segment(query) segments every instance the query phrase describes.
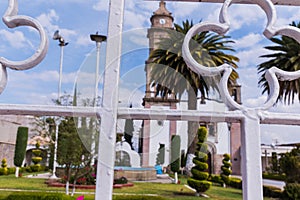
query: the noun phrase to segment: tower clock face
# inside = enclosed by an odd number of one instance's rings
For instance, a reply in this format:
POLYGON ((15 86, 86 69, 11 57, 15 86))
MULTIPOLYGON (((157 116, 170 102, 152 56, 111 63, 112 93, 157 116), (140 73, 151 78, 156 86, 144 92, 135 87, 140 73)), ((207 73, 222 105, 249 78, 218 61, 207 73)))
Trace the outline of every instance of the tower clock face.
POLYGON ((166 22, 166 20, 162 18, 159 20, 160 25, 161 24, 165 24, 166 22))

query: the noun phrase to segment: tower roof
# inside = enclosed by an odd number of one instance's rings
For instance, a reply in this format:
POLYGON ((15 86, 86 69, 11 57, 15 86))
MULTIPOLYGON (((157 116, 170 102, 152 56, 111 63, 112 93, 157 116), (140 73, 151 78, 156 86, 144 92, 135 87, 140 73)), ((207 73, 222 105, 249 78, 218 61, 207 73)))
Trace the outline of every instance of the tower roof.
POLYGON ((167 15, 171 16, 173 14, 167 10, 165 1, 161 0, 159 6, 159 8, 152 14, 157 15, 167 15))

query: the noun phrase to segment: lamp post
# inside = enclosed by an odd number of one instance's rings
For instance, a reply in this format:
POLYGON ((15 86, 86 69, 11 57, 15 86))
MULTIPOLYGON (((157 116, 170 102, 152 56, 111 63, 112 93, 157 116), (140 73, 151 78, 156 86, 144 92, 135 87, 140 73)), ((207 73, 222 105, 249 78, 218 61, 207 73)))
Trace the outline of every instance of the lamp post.
MULTIPOLYGON (((63 57, 63 51, 65 46, 68 45, 68 44, 61 35, 60 36, 58 29, 54 34, 53 36, 53 40, 58 40, 61 51, 60 52, 60 58, 59 75, 58 94, 58 103, 61 104, 60 98, 61 96, 61 91, 62 75, 63 57)), ((60 117, 56 117, 55 120, 56 129, 55 134, 54 153, 53 167, 52 176, 49 178, 57 178, 56 173, 57 159, 57 155, 58 137, 59 125, 61 121, 61 119, 60 117)))
POLYGON ((63 59, 64 51, 64 47, 68 45, 68 42, 65 42, 64 38, 60 35, 58 30, 54 33, 53 38, 53 40, 57 40, 59 41, 59 45, 61 49, 60 54, 60 62, 59 73, 59 77, 58 94, 58 102, 60 103, 61 90, 62 78, 62 73, 63 59))
MULTIPOLYGON (((105 41, 106 41, 107 37, 103 35, 99 35, 98 32, 95 34, 91 34, 90 37, 91 40, 96 42, 96 62, 95 79, 94 97, 94 103, 93 101, 95 108, 97 105, 98 87, 99 75, 99 71, 100 51, 101 43, 105 41)), ((95 137, 96 133, 95 133, 93 134, 92 135, 92 140, 91 153, 93 157, 91 163, 93 166, 94 164, 94 159, 96 143, 95 142, 95 137)))
POLYGON ((96 34, 91 34, 90 37, 91 40, 96 42, 96 50, 97 54, 96 59, 96 64, 95 81, 95 85, 94 96, 95 100, 94 101, 94 107, 96 104, 97 97, 98 93, 98 87, 99 71, 99 66, 100 54, 100 50, 101 42, 102 42, 106 41, 107 37, 103 35, 98 35, 98 31, 96 34))

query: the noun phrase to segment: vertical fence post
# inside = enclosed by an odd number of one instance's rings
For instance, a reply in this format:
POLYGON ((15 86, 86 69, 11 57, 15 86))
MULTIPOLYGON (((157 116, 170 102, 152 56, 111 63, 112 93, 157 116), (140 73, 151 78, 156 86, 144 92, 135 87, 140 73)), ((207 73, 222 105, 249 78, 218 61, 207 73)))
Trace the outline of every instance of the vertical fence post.
POLYGON ((120 69, 120 65, 122 37, 123 16, 124 8, 124 0, 110 0, 109 20, 108 31, 106 57, 106 63, 104 75, 102 102, 102 106, 101 119, 99 142, 99 146, 97 170, 96 191, 95 200, 111 200, 112 198, 114 169, 115 152, 116 132, 118 97, 119 73, 120 69))
POLYGON ((261 145, 260 130, 260 119, 256 116, 252 116, 246 115, 242 123, 242 132, 241 137, 242 146, 241 144, 242 164, 242 176, 243 178, 242 182, 243 186, 243 200, 263 200, 262 181, 261 155, 261 150, 260 143, 261 145))

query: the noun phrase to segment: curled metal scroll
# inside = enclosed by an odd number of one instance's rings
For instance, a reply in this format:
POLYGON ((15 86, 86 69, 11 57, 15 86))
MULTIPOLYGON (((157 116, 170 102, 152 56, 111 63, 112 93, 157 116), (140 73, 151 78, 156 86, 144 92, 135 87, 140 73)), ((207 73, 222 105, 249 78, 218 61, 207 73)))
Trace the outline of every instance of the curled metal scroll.
POLYGON ((300 71, 291 72, 287 72, 274 67, 266 71, 265 77, 269 85, 270 91, 267 101, 261 106, 256 108, 248 108, 235 102, 231 97, 228 90, 227 83, 230 75, 232 71, 232 67, 230 65, 226 64, 216 67, 207 67, 200 64, 193 58, 189 49, 189 43, 193 36, 200 32, 205 31, 211 31, 215 32, 220 35, 224 35, 230 28, 230 22, 228 16, 228 9, 232 3, 249 2, 256 4, 266 13, 268 22, 265 29, 263 33, 265 37, 270 38, 276 35, 283 35, 291 37, 295 39, 300 44, 300 31, 298 28, 290 26, 276 27, 275 23, 277 19, 276 14, 276 10, 271 0, 226 0, 224 3, 220 12, 219 23, 202 22, 192 27, 186 35, 184 41, 182 49, 184 58, 188 66, 195 72, 204 76, 213 76, 223 74, 223 75, 220 81, 220 92, 224 102, 229 107, 234 110, 241 110, 245 112, 253 113, 254 110, 267 110, 275 104, 279 94, 279 80, 285 81, 288 80, 294 80, 300 78, 300 71))
POLYGON ((38 48, 34 54, 30 57, 25 60, 21 61, 12 61, 7 59, 3 57, 0 57, 0 94, 4 90, 7 82, 7 74, 6 69, 7 67, 16 70, 26 70, 32 68, 40 63, 45 57, 48 50, 48 40, 47 35, 44 29, 40 23, 36 19, 30 18, 32 17, 22 15, 18 15, 18 4, 17 0, 9 0, 9 4, 7 9, 2 19, 8 28, 13 28, 21 26, 28 26, 32 27, 38 31, 40 36, 40 44, 38 48))

